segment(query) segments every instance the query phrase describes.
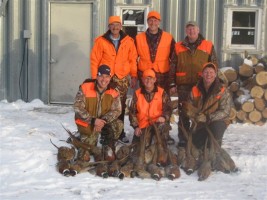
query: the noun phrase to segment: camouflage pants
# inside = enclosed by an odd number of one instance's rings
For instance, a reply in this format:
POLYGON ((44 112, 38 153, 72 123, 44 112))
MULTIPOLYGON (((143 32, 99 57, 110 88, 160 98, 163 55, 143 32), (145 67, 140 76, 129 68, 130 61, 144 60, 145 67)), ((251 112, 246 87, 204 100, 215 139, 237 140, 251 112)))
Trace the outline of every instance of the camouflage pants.
POLYGON ((120 97, 122 109, 122 113, 121 114, 118 118, 123 122, 124 122, 124 118, 126 106, 126 102, 128 89, 130 85, 129 77, 127 76, 121 79, 120 79, 115 75, 114 75, 111 80, 111 82, 110 84, 112 88, 116 90, 120 93, 120 97))
POLYGON ((187 116, 185 112, 185 109, 183 109, 183 102, 187 102, 189 99, 192 87, 193 86, 179 86, 177 87, 178 99, 178 106, 179 114, 178 129, 178 137, 179 141, 178 145, 181 146, 185 146, 186 140, 185 136, 184 136, 182 131, 179 127, 179 126, 183 125, 187 131, 188 129, 189 131, 190 124, 190 120, 187 116))
MULTIPOLYGON (((86 128, 78 126, 78 130, 80 133, 80 137, 81 141, 92 146, 96 146, 98 142, 98 137, 99 139, 100 132, 98 132, 92 131, 91 127, 86 128)), ((113 143, 119 138, 120 134, 122 131, 124 125, 122 121, 118 119, 117 119, 112 122, 105 125, 105 129, 109 131, 109 140, 113 143)), ((80 148, 78 150, 78 159, 83 160, 85 154, 87 154, 87 153, 84 149, 80 148)), ((113 144, 111 145, 113 146, 113 144)), ((90 151, 89 153, 91 153, 90 151)))
MULTIPOLYGON (((157 80, 157 82, 158 86, 162 87, 168 94, 169 92, 169 73, 167 72, 168 73, 163 73, 155 72, 157 80)), ((144 84, 142 82, 142 78, 143 72, 142 71, 138 71, 138 77, 140 86, 144 84)))

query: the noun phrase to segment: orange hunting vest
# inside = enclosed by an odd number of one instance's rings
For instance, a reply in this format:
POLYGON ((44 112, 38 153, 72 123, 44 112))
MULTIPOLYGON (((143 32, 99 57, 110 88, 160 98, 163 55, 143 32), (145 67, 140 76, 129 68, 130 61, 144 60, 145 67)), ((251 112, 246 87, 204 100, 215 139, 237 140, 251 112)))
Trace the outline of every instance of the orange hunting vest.
POLYGON ((168 33, 163 31, 160 41, 158 45, 155 60, 153 63, 151 61, 149 47, 147 43, 146 34, 145 32, 141 33, 136 36, 137 50, 139 56, 138 69, 138 70, 143 71, 147 69, 153 68, 156 72, 165 73, 169 71, 170 69, 169 56, 170 52, 170 48, 172 39, 172 35, 168 33))
POLYGON ((202 67, 206 62, 208 62, 212 49, 213 45, 211 41, 203 40, 196 50, 192 55, 188 48, 183 45, 182 46, 182 42, 179 42, 175 44, 175 48, 177 56, 176 81, 177 85, 195 85, 199 79, 200 75, 201 75, 202 67))
POLYGON ((150 103, 147 102, 144 96, 141 92, 141 91, 140 87, 136 92, 137 98, 137 108, 138 114, 137 112, 137 117, 139 124, 139 128, 143 128, 147 127, 157 120, 162 114, 162 99, 163 91, 164 91, 162 88, 158 87, 158 91, 155 93, 154 97, 150 103))
MULTIPOLYGON (((116 90, 112 89, 109 89, 104 92, 101 102, 97 97, 97 93, 95 89, 95 83, 93 82, 82 83, 81 87, 86 99, 85 104, 85 108, 91 116, 98 117, 99 117, 105 114, 110 111, 111 106, 113 102, 113 99, 117 97, 119 94, 116 90), (100 114, 97 112, 100 108, 101 110, 100 114)), ((78 118, 75 119, 76 124, 84 127, 88 127, 88 123, 87 123, 82 120, 78 118)))

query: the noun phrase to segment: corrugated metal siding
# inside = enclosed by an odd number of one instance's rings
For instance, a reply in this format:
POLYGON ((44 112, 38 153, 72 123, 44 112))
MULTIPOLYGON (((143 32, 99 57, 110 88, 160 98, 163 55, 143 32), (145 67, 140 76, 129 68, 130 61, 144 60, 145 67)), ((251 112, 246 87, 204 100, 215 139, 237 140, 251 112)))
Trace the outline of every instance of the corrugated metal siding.
MULTIPOLYGON (((49 78, 48 64, 49 54, 49 26, 49 2, 79 2, 84 0, 8 0, 7 6, 4 13, 6 15, 0 17, 0 60, 0 71, 1 75, 0 86, 0 99, 6 99, 10 102, 22 98, 29 101, 38 98, 48 104, 49 78), (28 42, 28 51, 25 50, 26 41, 23 37, 23 30, 30 30, 32 34, 28 42), (28 61, 28 74, 25 69, 28 61), (21 84, 21 93, 19 86, 21 84), (23 69, 21 73, 21 66, 23 69)), ((266 27, 267 17, 266 0, 168 0, 91 0, 87 2, 93 2, 93 14, 94 28, 92 31, 92 42, 96 36, 104 33, 107 29, 107 24, 108 16, 116 14, 116 6, 123 5, 131 6, 146 5, 151 9, 159 11, 162 16, 161 27, 172 34, 177 42, 185 37, 184 25, 189 20, 195 20, 199 23, 201 31, 204 37, 213 41, 220 61, 222 66, 226 66, 237 65, 240 61, 241 57, 240 53, 232 52, 226 52, 223 48, 225 40, 226 17, 225 8, 228 6, 260 6, 265 9, 262 10, 263 20, 261 26, 266 27)), ((261 41, 261 48, 266 50, 267 42, 267 31, 262 30, 261 41)))

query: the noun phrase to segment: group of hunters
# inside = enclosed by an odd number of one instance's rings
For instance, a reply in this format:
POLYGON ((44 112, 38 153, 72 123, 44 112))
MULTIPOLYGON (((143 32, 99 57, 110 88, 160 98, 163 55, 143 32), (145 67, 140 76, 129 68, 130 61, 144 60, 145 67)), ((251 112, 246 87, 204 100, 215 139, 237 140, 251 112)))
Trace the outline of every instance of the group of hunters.
MULTIPOLYGON (((189 21, 185 27, 186 36, 184 40, 176 43, 171 34, 160 29, 161 15, 155 11, 150 11, 147 17, 148 30, 138 34, 134 39, 122 31, 122 23, 119 16, 110 16, 108 24, 108 31, 96 39, 90 55, 91 78, 84 81, 80 86, 74 102, 75 120, 80 135, 78 140, 91 146, 97 146, 98 140, 108 146, 116 160, 116 146, 119 142, 124 144, 130 142, 125 133, 124 124, 127 94, 129 87, 135 89, 129 109, 129 119, 133 132, 132 144, 136 145, 133 149, 139 157, 135 163, 143 162, 144 157, 141 143, 147 148, 152 145, 155 141, 165 147, 172 145, 176 142, 169 134, 171 129, 170 120, 173 110, 170 96, 177 94, 179 118, 178 127, 178 156, 187 143, 187 138, 183 130, 194 131, 192 135, 192 142, 198 148, 203 148, 208 134, 204 127, 208 125, 219 145, 222 145, 222 139, 228 124, 231 102, 231 96, 227 89, 218 77, 218 63, 214 47, 211 41, 206 40, 200 33, 198 24, 194 21, 189 21), (193 118, 187 114, 190 107, 196 108, 197 112, 193 118), (194 122, 194 130, 192 128, 194 122)), ((78 159, 83 160, 86 149, 78 148, 78 159)), ((93 152, 88 154, 94 156, 93 152)))

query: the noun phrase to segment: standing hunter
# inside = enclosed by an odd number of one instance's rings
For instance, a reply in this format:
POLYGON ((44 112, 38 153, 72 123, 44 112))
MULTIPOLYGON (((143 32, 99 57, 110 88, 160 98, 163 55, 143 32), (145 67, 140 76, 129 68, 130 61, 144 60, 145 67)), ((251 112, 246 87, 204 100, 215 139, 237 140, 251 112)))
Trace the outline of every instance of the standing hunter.
MULTIPOLYGON (((168 94, 169 90, 169 73, 171 65, 175 65, 175 53, 174 49, 175 45, 175 41, 172 35, 166 32, 159 28, 161 19, 161 17, 159 13, 155 11, 149 11, 147 18, 148 28, 145 32, 141 33, 136 36, 136 45, 139 58, 138 61, 138 76, 139 82, 142 86, 142 75, 145 70, 149 69, 153 69, 156 73, 156 78, 158 86, 162 87, 168 94)), ((173 144, 175 140, 168 135, 168 143, 173 144)))
MULTIPOLYGON (((118 118, 124 122, 127 94, 130 84, 132 88, 135 88, 137 81, 137 63, 136 65, 137 54, 135 46, 133 39, 121 30, 122 26, 120 16, 110 16, 109 19, 108 31, 104 34, 95 39, 95 43, 91 52, 90 60, 91 62, 91 74, 92 78, 96 78, 97 74, 97 70, 100 65, 104 64, 110 66, 112 78, 111 79, 111 87, 119 92, 122 106, 122 113, 118 118), (131 77, 131 82, 129 79, 129 74, 131 77)), ((119 140, 127 144, 129 141, 123 129, 120 135, 119 140)))
MULTIPOLYGON (((171 67, 170 74, 170 94, 178 93, 179 109, 179 120, 178 124, 180 127, 182 123, 187 130, 189 130, 190 123, 189 119, 184 111, 183 106, 183 102, 188 102, 189 98, 192 87, 196 84, 201 76, 202 68, 203 65, 208 62, 211 62, 218 66, 216 53, 212 42, 205 39, 200 33, 198 24, 194 21, 190 21, 186 23, 185 31, 187 35, 184 40, 176 43, 175 46, 175 50, 177 57, 177 65, 171 67)), ((178 137, 179 141, 178 143, 178 147, 185 147, 187 141, 186 140, 180 128, 178 126, 178 137)))

